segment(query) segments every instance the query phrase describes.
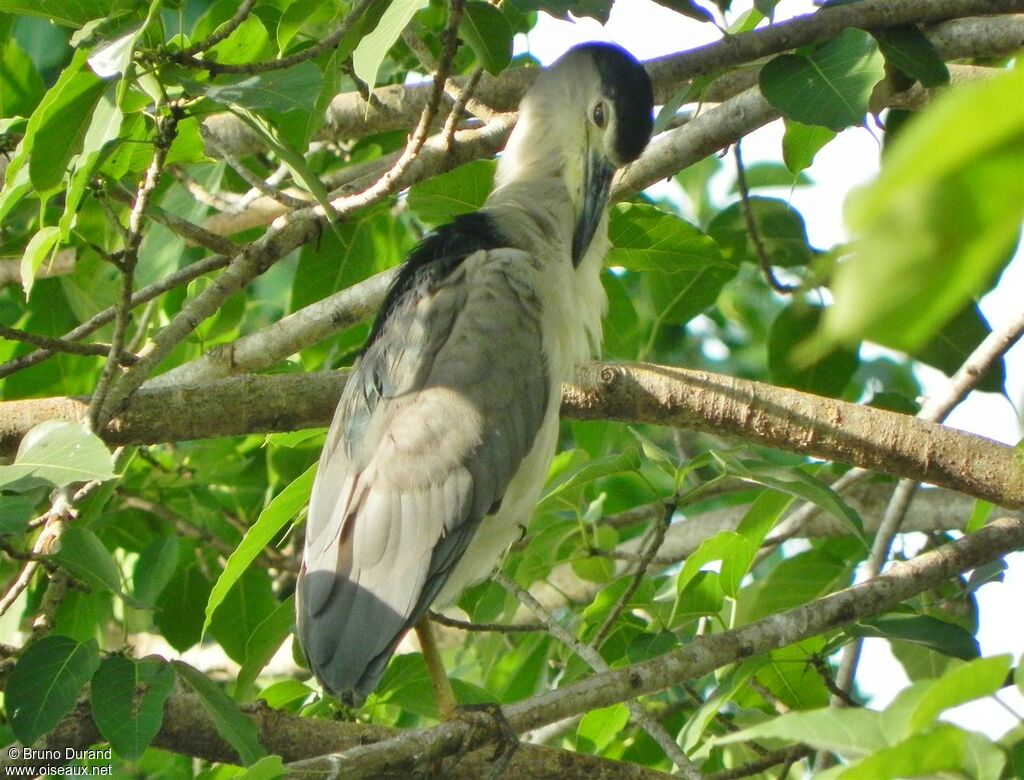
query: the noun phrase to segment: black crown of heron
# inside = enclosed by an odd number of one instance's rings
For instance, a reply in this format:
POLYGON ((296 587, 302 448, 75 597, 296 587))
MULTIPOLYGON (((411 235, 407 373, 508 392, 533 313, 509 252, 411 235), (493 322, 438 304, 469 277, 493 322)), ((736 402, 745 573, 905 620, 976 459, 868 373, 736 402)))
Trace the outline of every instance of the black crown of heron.
POLYGON ((556 445, 560 388, 578 363, 594 356, 600 346, 601 322, 607 303, 599 275, 607 249, 607 201, 614 171, 639 157, 652 135, 652 86, 642 66, 628 52, 612 44, 592 43, 573 48, 537 77, 521 102, 519 119, 499 162, 493 191, 479 212, 461 216, 430 234, 406 260, 387 296, 364 349, 349 375, 320 459, 307 517, 304 557, 298 583, 297 631, 312 670, 330 694, 359 701, 375 688, 400 639, 432 606, 450 604, 465 588, 486 578, 524 528, 539 498, 556 445))

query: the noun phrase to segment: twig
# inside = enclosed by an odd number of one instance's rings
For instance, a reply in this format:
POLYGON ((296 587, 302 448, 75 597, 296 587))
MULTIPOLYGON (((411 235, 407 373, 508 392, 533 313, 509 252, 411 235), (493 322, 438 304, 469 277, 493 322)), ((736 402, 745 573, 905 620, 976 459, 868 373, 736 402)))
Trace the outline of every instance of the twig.
MULTIPOLYGON (((98 343, 84 344, 63 339, 46 337, 19 329, 0 324, 0 337, 29 344, 55 352, 60 352, 86 356, 108 356, 110 351, 110 345, 98 343)), ((124 352, 119 357, 119 362, 123 365, 129 365, 137 361, 137 356, 124 352)))
MULTIPOLYGON (((497 571, 492 579, 515 596, 520 602, 534 613, 545 625, 547 631, 559 641, 574 652, 596 672, 607 672, 611 669, 595 647, 578 641, 573 635, 559 624, 529 592, 510 579, 503 572, 497 571)), ((698 780, 703 777, 702 773, 682 752, 677 744, 660 723, 652 719, 638 699, 632 698, 625 702, 635 723, 646 732, 663 750, 678 769, 681 776, 694 780, 698 780)))
MULTIPOLYGON (((217 255, 195 263, 170 275, 161 281, 153 283, 132 295, 131 304, 133 308, 154 299, 168 291, 187 284, 200 276, 228 265, 233 257, 226 255, 217 255)), ((73 341, 86 337, 113 320, 115 316, 115 307, 112 306, 98 313, 83 323, 62 336, 62 340, 73 341)), ((37 364, 57 353, 53 350, 41 349, 8 361, 0 365, 0 379, 37 364)))
POLYGON ((251 171, 220 145, 212 134, 208 132, 202 132, 203 138, 211 147, 250 187, 271 198, 288 209, 301 209, 310 205, 310 201, 292 196, 272 186, 251 171))
POLYGON ((500 623, 478 623, 461 620, 449 617, 441 613, 430 611, 429 616, 431 620, 445 626, 471 632, 522 633, 544 631, 546 627, 541 623, 508 624, 500 623))
POLYGON ((608 614, 598 630, 590 641, 591 647, 598 648, 616 622, 632 596, 636 591, 663 542, 672 517, 676 511, 677 503, 673 500, 666 502, 665 509, 661 522, 657 523, 651 531, 649 541, 641 556, 636 570, 632 578, 612 609, 608 614))
POLYGON ((122 281, 120 298, 115 308, 114 327, 108 360, 93 392, 87 422, 89 429, 93 431, 101 431, 115 410, 106 404, 108 392, 115 380, 121 354, 127 338, 128 321, 132 307, 132 294, 139 247, 143 237, 143 220, 148 202, 160 179, 170 147, 177 135, 177 125, 183 114, 179 106, 171 104, 167 115, 158 120, 156 137, 154 143, 154 154, 129 215, 129 222, 121 264, 122 281))
POLYGON ((746 174, 741 152, 741 141, 737 141, 733 147, 741 205, 750 240, 764 277, 772 289, 783 294, 792 294, 800 289, 799 285, 791 285, 781 282, 776 275, 762 239, 759 227, 750 202, 750 197, 746 174))
POLYGON ((799 745, 794 747, 770 753, 760 758, 736 768, 713 773, 708 776, 708 780, 736 780, 758 774, 774 766, 781 764, 791 764, 810 756, 814 751, 810 748, 799 745))
POLYGON ((190 58, 214 46, 229 37, 247 18, 256 4, 256 0, 243 0, 233 16, 219 27, 206 38, 179 51, 177 55, 184 58, 190 58))
POLYGON ((376 0, 359 0, 334 30, 318 43, 293 55, 277 59, 238 65, 200 59, 181 52, 160 51, 153 53, 145 53, 143 57, 153 60, 166 59, 188 67, 206 70, 213 76, 223 73, 236 74, 255 74, 284 69, 315 58, 332 49, 345 37, 353 26, 376 0))

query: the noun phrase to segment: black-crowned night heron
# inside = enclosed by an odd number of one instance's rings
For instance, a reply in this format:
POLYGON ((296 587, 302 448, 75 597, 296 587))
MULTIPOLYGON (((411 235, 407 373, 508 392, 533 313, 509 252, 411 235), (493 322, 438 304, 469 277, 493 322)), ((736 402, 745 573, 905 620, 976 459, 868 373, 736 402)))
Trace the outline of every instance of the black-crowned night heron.
POLYGON ((479 212, 461 216, 427 236, 401 268, 347 382, 322 453, 308 511, 304 559, 298 583, 298 633, 313 672, 328 691, 347 700, 360 700, 373 690, 402 636, 422 619, 431 605, 452 602, 466 586, 486 578, 529 518, 541 492, 556 444, 561 383, 598 348, 606 300, 599 274, 607 250, 606 203, 614 171, 639 157, 652 133, 652 87, 643 67, 629 54, 615 45, 592 43, 573 48, 539 76, 522 100, 519 119, 498 166, 495 189, 479 212))

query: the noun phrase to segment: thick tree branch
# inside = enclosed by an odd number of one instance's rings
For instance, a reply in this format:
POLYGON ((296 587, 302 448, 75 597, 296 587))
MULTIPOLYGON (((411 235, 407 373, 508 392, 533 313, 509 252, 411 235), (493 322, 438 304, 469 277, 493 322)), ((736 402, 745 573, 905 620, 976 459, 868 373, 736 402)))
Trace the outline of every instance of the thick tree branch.
MULTIPOLYGON (((825 459, 846 462, 942 486, 1013 508, 1024 506, 1024 467, 1020 451, 984 438, 897 413, 711 373, 650 364, 592 363, 578 371, 575 384, 564 387, 562 414, 571 419, 597 419, 673 426, 728 436, 825 459)), ((326 426, 332 416, 344 382, 344 373, 325 373, 234 377, 212 383, 142 390, 102 434, 113 444, 146 443, 326 426)), ((50 418, 81 419, 85 406, 81 399, 55 398, 0 403, 0 452, 10 452, 33 425, 50 418)))
MULTIPOLYGON (((944 57, 984 56, 1012 52, 1024 46, 1024 19, 1009 17, 988 19, 990 15, 1024 13, 1022 0, 869 0, 860 3, 833 7, 709 44, 702 47, 647 62, 658 103, 667 100, 689 79, 712 74, 786 50, 826 40, 849 27, 882 27, 914 22, 936 25, 926 31, 944 57), (969 24, 961 24, 962 17, 978 17, 969 24), (987 50, 977 50, 982 43, 987 50)), ((357 92, 339 94, 330 104, 320 137, 324 139, 348 139, 403 128, 413 125, 428 101, 429 84, 395 85, 376 89, 372 106, 357 92)), ((531 67, 508 70, 496 78, 484 74, 474 92, 476 99, 498 111, 513 111, 538 72, 531 67)), ((259 139, 240 120, 226 113, 210 117, 204 122, 223 147, 240 156, 261 150, 259 139)), ((467 78, 454 80, 461 87, 466 85, 467 78)))

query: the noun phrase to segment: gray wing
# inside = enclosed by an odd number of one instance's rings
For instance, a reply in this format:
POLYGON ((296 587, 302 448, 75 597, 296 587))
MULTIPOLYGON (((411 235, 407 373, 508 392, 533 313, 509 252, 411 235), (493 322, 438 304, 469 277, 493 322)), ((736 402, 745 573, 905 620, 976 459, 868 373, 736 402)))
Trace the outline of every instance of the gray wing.
POLYGON ((323 684, 336 695, 352 690, 363 697, 373 690, 402 634, 424 614, 468 544, 483 517, 498 507, 505 489, 534 440, 548 404, 549 381, 542 350, 539 301, 528 274, 536 273, 530 257, 518 250, 502 249, 473 253, 441 280, 429 273, 393 305, 382 328, 353 368, 325 443, 309 507, 303 568, 298 582, 298 628, 309 663, 323 684))

